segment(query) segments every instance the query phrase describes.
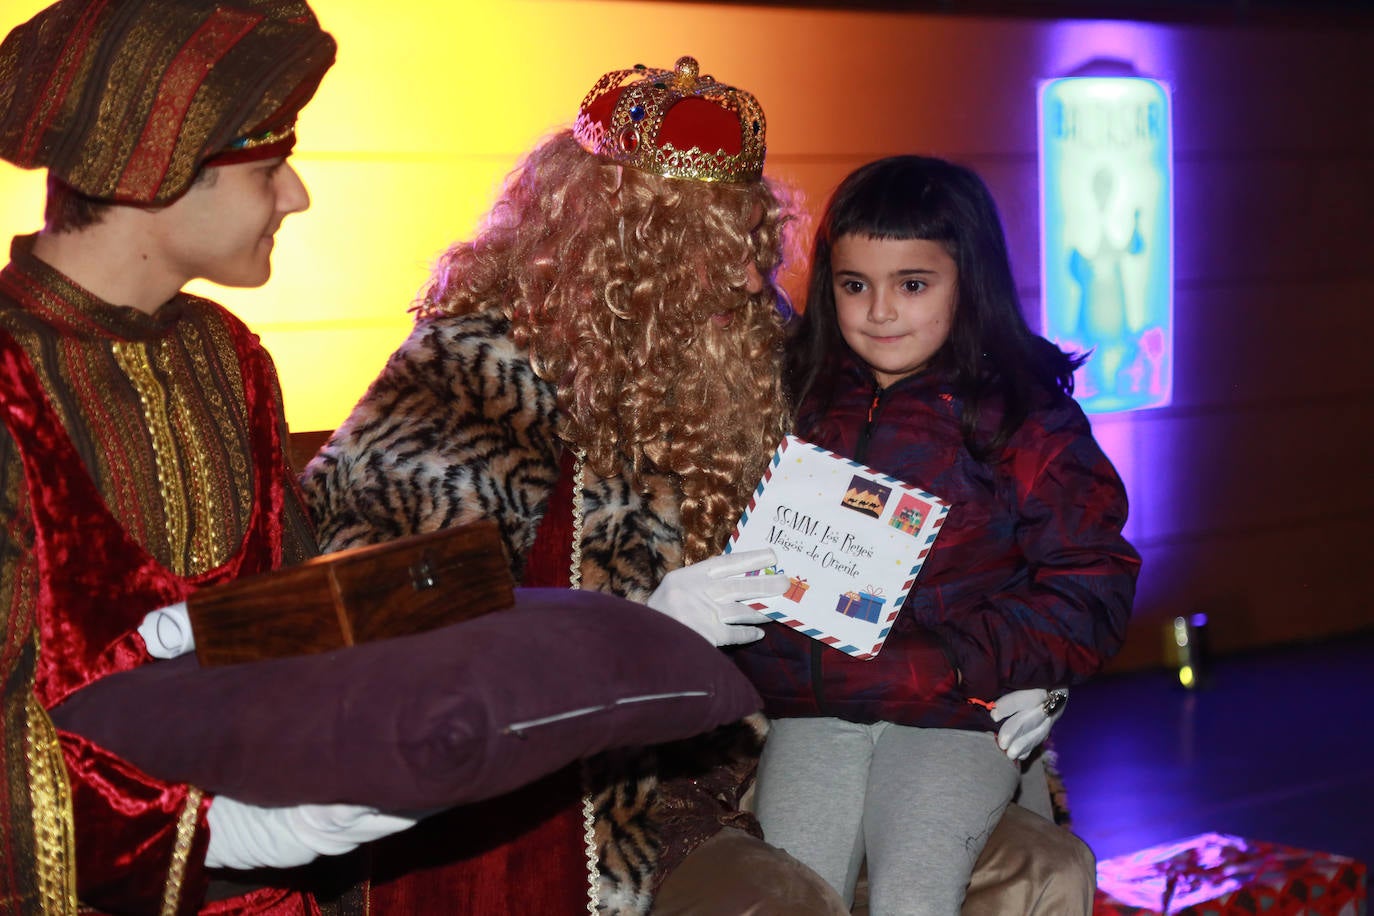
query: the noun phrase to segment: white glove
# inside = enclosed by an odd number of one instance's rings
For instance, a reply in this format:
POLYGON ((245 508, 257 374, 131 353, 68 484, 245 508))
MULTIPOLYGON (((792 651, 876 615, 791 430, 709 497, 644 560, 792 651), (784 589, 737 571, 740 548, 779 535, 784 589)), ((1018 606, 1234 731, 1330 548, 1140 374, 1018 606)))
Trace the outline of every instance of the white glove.
POLYGON ((742 600, 783 595, 788 588, 788 577, 781 575, 744 576, 745 573, 762 570, 776 564, 776 557, 771 547, 721 555, 672 571, 666 575, 646 603, 651 607, 686 625, 716 646, 738 645, 755 641, 765 634, 755 625, 769 622, 769 617, 738 602, 742 600))
POLYGON ((1022 761, 1047 738, 1053 725, 1063 713, 1068 697, 1068 688, 1060 688, 1050 691, 1038 688, 1010 692, 995 701, 991 714, 993 722, 1003 722, 997 733, 997 743, 1012 760, 1022 761))
POLYGON ((417 818, 380 812, 370 807, 340 804, 320 804, 279 807, 261 807, 240 802, 226 796, 216 796, 206 813, 210 833, 205 866, 213 868, 249 869, 262 867, 283 868, 303 865, 322 855, 335 855, 347 852, 362 844, 402 830, 414 824, 417 818))
POLYGON ((147 613, 137 631, 143 639, 151 656, 160 659, 171 659, 191 651, 196 647, 186 603, 182 602, 147 613))

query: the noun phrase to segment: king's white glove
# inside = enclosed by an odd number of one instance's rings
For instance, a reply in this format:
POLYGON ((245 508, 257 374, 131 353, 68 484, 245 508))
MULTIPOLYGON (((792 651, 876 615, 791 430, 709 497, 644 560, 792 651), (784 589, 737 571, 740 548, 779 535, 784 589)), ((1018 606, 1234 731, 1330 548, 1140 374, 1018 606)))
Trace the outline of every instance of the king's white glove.
POLYGON ((350 851, 359 845, 394 833, 413 825, 417 818, 380 812, 370 807, 340 804, 319 804, 277 807, 262 807, 243 803, 224 796, 216 796, 206 813, 210 834, 206 857, 206 867, 244 869, 265 867, 286 868, 304 865, 322 855, 337 855, 350 851))
POLYGON ((721 555, 667 573, 646 604, 686 625, 716 646, 738 645, 755 641, 765 635, 757 625, 770 621, 767 616, 738 602, 744 600, 781 595, 788 589, 788 577, 781 575, 744 576, 776 564, 776 557, 771 547, 721 555))
POLYGON ((182 602, 147 613, 137 630, 146 644, 149 654, 158 659, 171 659, 195 649, 195 643, 186 603, 182 602))
POLYGON ((1048 691, 1038 688, 1012 691, 996 700, 991 713, 992 720, 1003 723, 997 733, 997 743, 1012 760, 1022 761, 1047 738, 1053 725, 1063 713, 1068 697, 1067 687, 1048 691))

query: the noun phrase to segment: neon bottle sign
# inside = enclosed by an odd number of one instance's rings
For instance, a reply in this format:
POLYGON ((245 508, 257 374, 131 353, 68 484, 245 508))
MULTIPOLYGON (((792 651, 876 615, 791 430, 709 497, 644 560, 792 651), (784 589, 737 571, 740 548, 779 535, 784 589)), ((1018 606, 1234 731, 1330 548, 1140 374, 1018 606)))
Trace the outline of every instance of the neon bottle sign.
POLYGON ((1042 328, 1045 335, 1067 349, 1092 353, 1077 375, 1075 395, 1088 413, 1107 413, 1168 405, 1172 394, 1172 143, 1168 87, 1157 81, 1136 77, 1068 77, 1043 83, 1039 100, 1042 244, 1042 328))

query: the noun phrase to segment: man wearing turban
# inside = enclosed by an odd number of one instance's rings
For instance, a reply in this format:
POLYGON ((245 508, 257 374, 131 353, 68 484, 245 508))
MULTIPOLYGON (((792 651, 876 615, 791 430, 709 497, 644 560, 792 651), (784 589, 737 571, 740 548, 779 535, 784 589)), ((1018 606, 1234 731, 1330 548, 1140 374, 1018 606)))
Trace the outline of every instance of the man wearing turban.
MULTIPOLYGON (((212 888, 209 866, 292 865, 351 846, 317 842, 339 823, 269 824, 264 810, 150 776, 101 745, 55 728, 48 712, 83 687, 153 661, 140 625, 156 609, 182 601, 197 588, 302 560, 316 553, 313 534, 283 453, 284 419, 275 369, 255 336, 222 306, 181 291, 192 278, 251 288, 269 279, 274 235, 287 215, 305 210, 310 199, 289 161, 296 117, 334 61, 335 45, 303 0, 61 0, 14 29, 0 46, 0 156, 19 167, 48 169, 48 199, 43 230, 14 240, 0 283, 0 671, 3 683, 0 803, 0 913, 74 913, 78 904, 108 912, 318 914, 319 902, 307 891, 258 885, 212 888), (278 854, 260 855, 263 835, 272 837, 278 854)), ((354 841, 411 823, 358 812, 365 825, 354 841)), ((307 816, 311 811, 290 808, 270 818, 307 816)))

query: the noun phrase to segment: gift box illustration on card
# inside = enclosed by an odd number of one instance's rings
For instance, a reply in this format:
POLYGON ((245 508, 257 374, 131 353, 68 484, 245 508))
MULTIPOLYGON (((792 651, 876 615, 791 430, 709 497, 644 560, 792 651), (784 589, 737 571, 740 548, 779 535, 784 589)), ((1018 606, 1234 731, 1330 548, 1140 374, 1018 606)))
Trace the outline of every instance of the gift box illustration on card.
POLYGON ((789 586, 783 597, 788 600, 800 603, 810 586, 804 578, 798 577, 791 577, 789 580, 789 586))
POLYGON ((846 616, 854 616, 853 610, 857 605, 859 595, 855 590, 840 594, 835 611, 846 616))
POLYGON ((848 591, 839 596, 836 609, 839 613, 872 623, 877 623, 885 600, 882 596, 882 589, 869 586, 870 591, 848 591))

